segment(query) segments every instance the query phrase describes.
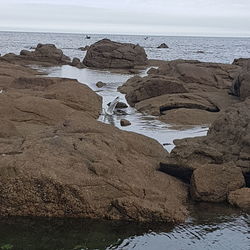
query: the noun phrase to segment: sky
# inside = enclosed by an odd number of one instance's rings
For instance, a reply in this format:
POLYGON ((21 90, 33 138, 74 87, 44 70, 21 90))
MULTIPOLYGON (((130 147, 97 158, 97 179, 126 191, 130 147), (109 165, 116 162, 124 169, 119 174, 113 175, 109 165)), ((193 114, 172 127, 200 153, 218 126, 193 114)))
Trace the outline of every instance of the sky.
POLYGON ((67 0, 0 0, 0 30, 5 31, 25 31, 66 32, 90 34, 94 33, 111 34, 132 34, 155 35, 173 35, 206 36, 245 36, 250 37, 250 0, 67 0))

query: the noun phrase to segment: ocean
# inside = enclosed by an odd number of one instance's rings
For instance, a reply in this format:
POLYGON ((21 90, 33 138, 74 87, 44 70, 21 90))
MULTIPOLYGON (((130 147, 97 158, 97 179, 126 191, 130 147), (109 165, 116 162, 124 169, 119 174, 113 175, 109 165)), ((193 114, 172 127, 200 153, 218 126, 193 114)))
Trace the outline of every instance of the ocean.
MULTIPOLYGON (((174 250, 184 250, 216 249, 221 250, 235 249, 244 250, 249 249, 250 239, 249 227, 250 223, 250 215, 225 204, 206 204, 202 203, 191 210, 191 215, 186 222, 180 225, 165 224, 161 225, 136 224, 132 223, 96 221, 77 219, 18 218, 0 218, 0 249, 29 250, 33 249, 50 250, 113 249, 157 250, 163 249, 174 250)), ((184 59, 223 63, 232 63, 235 58, 250 57, 250 38, 187 37, 110 35, 92 34, 90 39, 85 39, 86 34, 38 33, 10 32, 0 32, 0 54, 3 55, 10 52, 18 54, 23 49, 30 49, 40 43, 53 43, 71 58, 76 57, 83 59, 86 53, 78 49, 104 38, 108 38, 115 41, 139 44, 145 48, 148 58, 165 60, 184 59), (156 49, 162 43, 166 43, 170 49, 156 49)), ((206 135, 208 126, 195 126, 176 129, 155 119, 151 116, 139 113, 134 109, 129 107, 125 116, 115 116, 110 120, 101 115, 98 119, 103 122, 112 124, 122 129, 143 134, 159 141, 170 152, 174 146, 173 140, 178 138, 193 137, 206 135), (123 118, 129 119, 133 125, 122 128, 119 121, 123 118)), ((133 75, 129 74, 113 73, 107 71, 103 71, 87 69, 79 69, 68 66, 61 67, 39 68, 38 70, 47 72, 50 77, 65 77, 78 79, 79 82, 86 84, 103 97, 103 107, 105 108, 108 102, 119 96, 122 101, 126 101, 123 95, 117 92, 117 88, 133 75), (98 89, 94 84, 100 80, 108 84, 104 88, 98 89)), ((146 71, 141 71, 140 76, 146 75, 146 71)))

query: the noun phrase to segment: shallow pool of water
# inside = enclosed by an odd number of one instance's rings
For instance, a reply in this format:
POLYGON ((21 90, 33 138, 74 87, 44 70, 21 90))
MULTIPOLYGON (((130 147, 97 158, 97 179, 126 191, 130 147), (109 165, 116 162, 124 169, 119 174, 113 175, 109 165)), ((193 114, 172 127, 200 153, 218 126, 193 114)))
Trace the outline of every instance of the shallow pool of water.
MULTIPOLYGON (((103 114, 99 118, 99 120, 106 123, 112 124, 117 127, 124 130, 139 133, 155 139, 165 147, 170 152, 174 147, 173 141, 176 139, 180 139, 189 137, 206 136, 208 128, 203 126, 192 126, 194 127, 187 126, 177 130, 170 125, 162 122, 149 115, 144 114, 137 112, 134 108, 130 107, 125 110, 128 115, 119 115, 107 116, 103 114), (131 125, 127 127, 123 127, 119 124, 121 119, 126 119, 130 121, 131 125)), ((122 102, 126 103, 125 96, 117 91, 117 88, 134 75, 129 74, 113 73, 108 71, 104 71, 88 69, 79 69, 69 66, 64 66, 60 67, 53 67, 45 70, 52 77, 62 77, 76 79, 80 82, 86 84, 100 95, 103 97, 103 108, 106 109, 108 103, 118 96, 122 102), (96 82, 101 81, 108 84, 102 88, 96 88, 96 82)), ((146 75, 146 71, 142 71, 140 75, 142 76, 146 75)))

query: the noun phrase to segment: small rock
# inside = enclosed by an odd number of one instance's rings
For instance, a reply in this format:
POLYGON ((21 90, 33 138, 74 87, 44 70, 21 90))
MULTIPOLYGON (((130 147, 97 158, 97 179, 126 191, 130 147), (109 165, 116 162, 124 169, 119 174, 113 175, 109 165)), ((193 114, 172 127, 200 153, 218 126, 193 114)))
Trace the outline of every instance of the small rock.
MULTIPOLYGON (((100 81, 96 83, 96 86, 99 88, 101 88, 107 85, 107 84, 100 81)), ((109 102, 109 104, 110 104, 110 103, 109 102)))
POLYGON ((197 50, 199 51, 196 51, 196 53, 200 54, 204 54, 205 52, 201 50, 197 50))
POLYGON ((71 65, 74 66, 76 66, 81 63, 79 58, 73 58, 71 65))
POLYGON ((129 114, 125 111, 120 109, 117 109, 114 111, 116 115, 127 115, 129 114))
POLYGON ((82 51, 87 51, 88 50, 90 46, 88 45, 87 45, 84 47, 77 48, 82 51))
POLYGON ((123 126, 127 126, 131 125, 131 122, 125 119, 121 119, 120 121, 120 125, 123 126))
POLYGON ((169 48, 167 44, 166 43, 162 43, 161 45, 156 48, 169 48))
POLYGON ((118 102, 116 106, 117 109, 121 109, 128 108, 128 105, 127 104, 122 102, 118 102))

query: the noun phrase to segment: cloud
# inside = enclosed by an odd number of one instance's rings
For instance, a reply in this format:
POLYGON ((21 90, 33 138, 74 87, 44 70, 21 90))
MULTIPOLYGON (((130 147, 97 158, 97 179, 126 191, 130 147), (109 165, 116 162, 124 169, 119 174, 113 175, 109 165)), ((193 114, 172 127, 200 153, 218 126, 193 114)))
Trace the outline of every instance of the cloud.
POLYGON ((178 35, 184 34, 195 35, 209 35, 250 36, 250 1, 246 0, 205 0, 174 0, 115 0, 73 0, 69 1, 61 0, 14 0, 4 1, 0 0, 1 9, 0 22, 0 29, 25 30, 63 31, 68 32, 109 33, 153 34, 178 35))

